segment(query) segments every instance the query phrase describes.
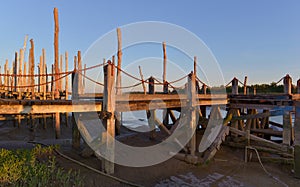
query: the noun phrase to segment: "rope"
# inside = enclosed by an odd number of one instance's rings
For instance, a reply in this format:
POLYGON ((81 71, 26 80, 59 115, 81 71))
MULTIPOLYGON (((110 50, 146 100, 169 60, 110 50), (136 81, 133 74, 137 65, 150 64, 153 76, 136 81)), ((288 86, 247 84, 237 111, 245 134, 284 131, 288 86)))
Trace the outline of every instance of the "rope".
POLYGON ((108 63, 103 63, 101 64, 100 64, 89 67, 78 70, 76 71, 85 71, 96 68, 106 65, 108 63))
MULTIPOLYGON (((96 169, 83 163, 68 156, 62 153, 55 148, 54 147, 54 151, 60 156, 77 164, 93 171, 99 174, 109 178, 117 181, 124 184, 136 187, 141 187, 141 185, 127 181, 123 179, 107 174, 96 169)), ((42 143, 34 141, 30 141, 27 143, 38 144, 39 144, 43 146, 49 147, 49 145, 42 143)))
POLYGON ((142 80, 126 72, 120 68, 114 65, 114 67, 118 70, 119 70, 125 74, 126 75, 138 81, 142 82, 142 80))
POLYGON ((13 74, 0 74, 0 76, 15 77, 15 76, 18 77, 36 77, 47 76, 51 76, 60 75, 69 74, 73 72, 73 70, 70 71, 57 73, 43 74, 37 74, 29 75, 25 74, 27 75, 13 74))
POLYGON ((88 80, 94 83, 99 85, 104 86, 104 84, 96 81, 89 77, 83 74, 79 71, 78 72, 78 73, 88 80))
POLYGON ((172 84, 178 82, 188 77, 188 75, 187 75, 183 76, 183 77, 173 81, 167 83, 172 84))
POLYGON ((66 77, 72 73, 73 72, 69 72, 69 73, 59 78, 52 81, 49 81, 42 84, 26 85, 19 86, 15 86, 11 85, 12 86, 7 85, 9 86, 5 85, 1 85, 1 87, 8 88, 28 88, 33 87, 46 85, 51 83, 54 82, 58 81, 66 77))
POLYGON ((257 156, 259 162, 263 170, 268 176, 272 178, 276 181, 283 185, 283 186, 288 187, 288 185, 276 177, 275 177, 265 169, 264 165, 262 163, 261 159, 257 150, 257 149, 251 146, 246 146, 246 149, 250 149, 254 150, 257 156))
POLYGON ((208 86, 206 87, 210 88, 212 87, 207 85, 207 84, 202 81, 196 76, 196 80, 202 84, 208 86))
POLYGON ((136 84, 128 86, 118 87, 114 87, 118 89, 123 89, 132 88, 140 85, 143 83, 136 83, 136 84))
POLYGON ((284 78, 283 76, 282 78, 275 83, 275 85, 276 85, 281 82, 284 78))

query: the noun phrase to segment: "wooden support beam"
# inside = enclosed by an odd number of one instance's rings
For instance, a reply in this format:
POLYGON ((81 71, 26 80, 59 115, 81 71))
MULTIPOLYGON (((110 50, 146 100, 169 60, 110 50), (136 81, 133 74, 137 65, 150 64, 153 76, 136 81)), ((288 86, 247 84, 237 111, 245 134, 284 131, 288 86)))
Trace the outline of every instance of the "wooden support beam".
POLYGON ((13 91, 17 92, 15 91, 17 91, 18 82, 17 78, 19 77, 17 77, 18 71, 18 54, 19 53, 15 52, 15 58, 13 70, 14 78, 14 87, 13 91))
POLYGON ((287 94, 291 94, 292 92, 291 93, 292 89, 292 79, 288 74, 284 77, 283 81, 284 87, 284 93, 287 94))
MULTIPOLYGON (((65 95, 66 93, 65 99, 68 100, 69 94, 69 90, 68 92, 69 88, 69 76, 66 76, 65 81, 65 95)), ((68 52, 65 52, 65 72, 68 72, 68 52)))
POLYGON ((247 95, 247 78, 248 80, 247 76, 245 76, 244 81, 244 91, 243 89, 244 95, 247 95))
MULTIPOLYGON (((114 83, 115 77, 114 70, 114 66, 111 61, 108 61, 108 64, 103 67, 104 73, 104 77, 103 106, 102 111, 114 114, 115 110, 115 90, 114 83)), ((106 127, 107 131, 106 132, 106 149, 104 154, 106 159, 104 161, 103 159, 104 167, 104 171, 109 174, 113 174, 114 172, 114 162, 115 154, 114 156, 115 148, 115 118, 112 114, 110 118, 103 119, 103 122, 106 127)))
MULTIPOLYGON (((31 46, 30 51, 30 65, 29 69, 30 71, 30 75, 34 75, 35 57, 34 59, 34 42, 32 38, 30 41, 31 46)), ((36 77, 32 76, 30 78, 30 86, 31 86, 30 88, 32 99, 35 99, 35 87, 32 86, 35 84, 35 78, 36 77)))
POLYGON ((234 95, 238 95, 238 79, 234 77, 232 81, 232 94, 234 95))
POLYGON ((78 73, 78 86, 79 94, 83 94, 83 82, 82 75, 80 74, 84 73, 82 71, 82 62, 81 55, 81 51, 78 51, 77 55, 77 59, 78 67, 77 65, 78 71, 81 73, 78 73))
POLYGON ((297 82, 297 93, 300 94, 300 79, 298 79, 297 82))
POLYGON ((188 79, 188 90, 187 88, 188 105, 187 103, 188 109, 187 107, 188 112, 189 124, 191 131, 191 139, 189 143, 189 148, 191 156, 195 156, 196 146, 196 133, 195 133, 197 125, 196 122, 196 89, 195 84, 196 82, 195 75, 193 72, 189 74, 188 79))
POLYGON ((298 101, 296 101, 295 104, 295 119, 294 130, 295 134, 294 149, 294 165, 295 177, 300 178, 300 102, 298 101))
MULTIPOLYGON (((155 127, 156 129, 155 122, 156 114, 155 110, 146 110, 147 117, 148 121, 149 128, 151 129, 150 134, 150 139, 155 139, 156 134, 155 133, 155 127)), ((154 78, 152 77, 149 78, 148 90, 148 94, 154 94, 155 92, 154 82, 154 78)))
POLYGON ((288 145, 288 146, 291 145, 292 135, 292 116, 290 112, 289 111, 285 111, 283 117, 283 144, 288 145))
POLYGON ((60 120, 60 114, 61 113, 57 112, 55 114, 55 131, 56 139, 59 139, 61 135, 60 120))
POLYGON ((56 80, 55 85, 55 90, 54 88, 55 95, 55 99, 58 99, 59 97, 59 81, 57 81, 59 78, 58 71, 59 73, 59 24, 58 13, 58 9, 56 8, 54 8, 54 20, 55 24, 54 31, 54 61, 55 75, 54 80, 56 80))
MULTIPOLYGON (((72 147, 76 149, 78 149, 80 146, 80 137, 81 139, 80 133, 78 129, 78 123, 77 125, 78 119, 76 119, 76 115, 73 111, 72 116, 72 147)), ((76 66, 74 66, 74 72, 72 74, 72 101, 77 101, 78 99, 79 92, 78 81, 78 73, 76 69, 76 66)), ((78 114, 77 115, 78 117, 78 114)))

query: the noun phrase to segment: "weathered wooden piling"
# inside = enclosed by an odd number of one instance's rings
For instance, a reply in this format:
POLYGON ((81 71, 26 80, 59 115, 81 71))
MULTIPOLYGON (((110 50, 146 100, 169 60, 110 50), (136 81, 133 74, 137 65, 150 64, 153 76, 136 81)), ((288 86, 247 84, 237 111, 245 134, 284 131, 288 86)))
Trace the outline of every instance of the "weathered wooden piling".
MULTIPOLYGON (((72 147, 76 149, 78 149, 80 146, 80 133, 78 129, 77 122, 75 121, 77 121, 75 117, 76 115, 73 111, 72 114, 72 147)), ((76 68, 76 58, 74 58, 74 70, 72 74, 72 101, 74 102, 78 101, 79 97, 79 93, 78 78, 78 72, 76 68)))
POLYGON ((292 81, 291 77, 287 74, 284 78, 283 80, 284 88, 284 93, 287 94, 291 94, 292 92, 292 81))
POLYGON ((114 68, 113 64, 109 61, 108 60, 108 64, 103 67, 104 71, 104 84, 103 99, 102 112, 109 114, 105 119, 104 117, 103 122, 107 129, 105 139, 106 137, 106 150, 105 155, 106 159, 103 159, 104 165, 104 171, 109 174, 113 174, 114 172, 114 161, 113 163, 115 156, 114 154, 115 150, 115 118, 113 114, 114 114, 115 110, 115 94, 114 81, 115 79, 114 68))
MULTIPOLYGON (((148 124, 151 130, 150 133, 150 139, 155 139, 155 121, 156 115, 155 110, 151 109, 150 109, 146 111, 148 122, 148 124)), ((148 80, 149 84, 148 85, 148 94, 153 94, 155 93, 155 89, 154 82, 155 84, 154 80, 155 81, 153 77, 150 77, 148 80)))
POLYGON ((55 99, 58 99, 59 97, 59 83, 58 78, 59 80, 59 73, 58 75, 59 69, 59 24, 58 13, 58 9, 56 8, 54 8, 54 21, 55 25, 54 30, 54 67, 55 71, 53 72, 55 73, 54 80, 57 81, 53 84, 55 84, 55 90, 54 88, 55 95, 55 99))
POLYGON ((234 77, 232 81, 232 94, 234 95, 238 95, 238 79, 234 77))
MULTIPOLYGON (((167 57, 166 46, 166 42, 164 42, 162 43, 163 49, 163 92, 164 94, 168 94, 168 87, 169 85, 166 78, 167 70, 167 57)), ((169 114, 168 109, 164 109, 163 112, 163 124, 167 127, 169 124, 169 114)))
POLYGON ((294 129, 295 133, 294 150, 294 165, 295 177, 300 178, 300 102, 298 101, 296 102, 295 103, 295 122, 294 129))

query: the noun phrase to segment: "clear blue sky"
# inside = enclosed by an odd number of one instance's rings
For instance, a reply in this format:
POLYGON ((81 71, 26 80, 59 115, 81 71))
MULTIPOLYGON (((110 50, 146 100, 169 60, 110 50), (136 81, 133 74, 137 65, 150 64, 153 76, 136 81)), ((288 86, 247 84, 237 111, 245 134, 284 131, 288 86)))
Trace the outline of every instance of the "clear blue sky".
POLYGON ((0 36, 0 64, 4 64, 5 59, 13 60, 14 52, 23 47, 23 41, 26 34, 35 41, 36 49, 36 54, 40 54, 41 47, 46 49, 48 64, 53 58, 53 8, 58 6, 60 23, 60 52, 68 51, 70 56, 74 56, 77 50, 85 51, 97 39, 104 34, 120 26, 139 21, 160 21, 169 22, 186 28, 202 39, 211 50, 220 64, 226 82, 235 76, 241 79, 247 74, 249 83, 270 83, 279 79, 284 75, 288 73, 292 76, 294 84, 300 77, 300 1, 259 0, 243 1, 239 0, 215 1, 181 1, 171 0, 167 1, 155 0, 149 1, 127 0, 112 1, 72 0, 57 1, 49 0, 9 0, 1 1, 0 12, 1 23, 0 36))

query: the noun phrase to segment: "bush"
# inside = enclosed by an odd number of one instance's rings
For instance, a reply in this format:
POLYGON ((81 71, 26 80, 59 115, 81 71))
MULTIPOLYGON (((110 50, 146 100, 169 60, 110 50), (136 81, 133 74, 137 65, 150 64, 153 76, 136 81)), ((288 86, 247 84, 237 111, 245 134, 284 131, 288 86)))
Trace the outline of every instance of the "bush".
POLYGON ((56 162, 54 154, 54 147, 52 146, 43 148, 38 144, 34 149, 30 150, 17 150, 15 151, 3 149, 0 150, 0 186, 83 186, 82 180, 80 177, 80 173, 72 170, 66 171, 64 169, 57 167, 56 162))

